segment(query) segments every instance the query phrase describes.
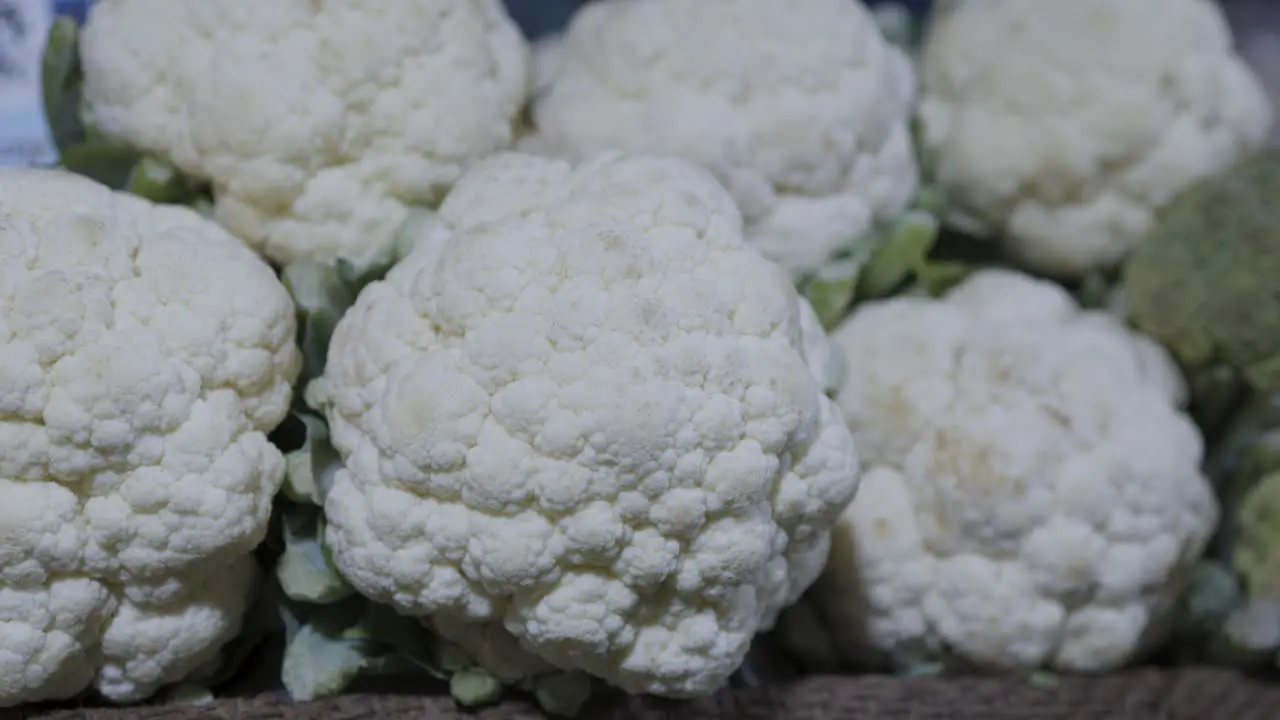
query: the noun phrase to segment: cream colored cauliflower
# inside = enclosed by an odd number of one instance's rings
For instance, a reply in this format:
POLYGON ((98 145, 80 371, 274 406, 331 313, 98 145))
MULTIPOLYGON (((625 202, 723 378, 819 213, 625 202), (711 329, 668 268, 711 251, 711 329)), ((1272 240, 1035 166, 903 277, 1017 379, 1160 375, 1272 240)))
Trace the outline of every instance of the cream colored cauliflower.
POLYGON ((1012 258, 1029 269, 1070 278, 1115 266, 1148 230, 1158 209, 1195 181, 1226 168, 1264 144, 1274 114, 1263 86, 1234 50, 1231 33, 1219 5, 1209 0, 1074 0, 1070 2, 1010 2, 1006 0, 968 0, 946 4, 934 17, 922 50, 920 111, 924 154, 936 184, 979 233, 1000 236, 1012 258))
POLYGON ((361 0, 317 3, 311 0, 101 0, 92 6, 80 42, 85 94, 93 124, 107 134, 169 161, 183 172, 213 184, 216 219, 274 262, 349 260, 361 267, 388 258, 393 236, 412 205, 435 205, 472 162, 510 146, 530 82, 528 47, 499 0, 361 0))
POLYGON ((1214 531, 1218 510, 1210 484, 1200 471, 1203 443, 1196 427, 1176 406, 1185 390, 1169 357, 1157 346, 1102 312, 1082 312, 1059 286, 1004 270, 981 270, 940 300, 904 297, 863 305, 832 335, 851 363, 837 398, 867 467, 859 493, 838 524, 829 565, 812 596, 844 663, 909 665, 938 659, 988 669, 1054 668, 1071 671, 1101 671, 1118 667, 1150 648, 1164 634, 1187 572, 1214 531))
POLYGON ((705 170, 682 159, 605 153, 578 164, 530 155, 503 155, 481 163, 457 185, 422 243, 382 281, 368 286, 335 330, 322 384, 332 441, 345 462, 326 498, 327 540, 336 566, 358 591, 407 615, 424 617, 504 680, 552 667, 585 671, 632 692, 691 697, 718 690, 743 660, 754 637, 815 580, 826 561, 832 524, 857 490, 857 450, 821 382, 830 359, 787 276, 743 242, 741 217, 730 197, 705 170))
POLYGON ((908 123, 916 82, 908 56, 884 39, 867 7, 857 0, 794 0, 784 3, 749 0, 602 0, 582 7, 560 40, 539 52, 542 90, 532 107, 535 132, 521 148, 575 159, 608 148, 688 157, 713 171, 734 196, 745 218, 748 241, 797 276, 813 271, 864 234, 875 220, 901 213, 917 190, 918 176, 908 123))
POLYGON ((112 701, 139 701, 215 661, 223 645, 237 634, 258 572, 251 553, 266 534, 273 496, 283 480, 284 460, 265 435, 285 417, 300 364, 292 303, 269 266, 220 227, 185 208, 157 206, 68 173, 0 168, 0 533, 0 707, 73 696, 91 687, 112 701))

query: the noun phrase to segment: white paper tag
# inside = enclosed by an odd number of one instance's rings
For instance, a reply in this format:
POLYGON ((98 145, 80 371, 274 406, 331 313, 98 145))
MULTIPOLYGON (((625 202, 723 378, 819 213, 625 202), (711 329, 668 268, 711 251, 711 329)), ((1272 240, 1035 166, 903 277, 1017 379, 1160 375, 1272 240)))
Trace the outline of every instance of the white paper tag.
POLYGON ((55 13, 55 0, 0 0, 0 165, 21 166, 53 163, 56 159, 56 152, 44 117, 41 87, 41 59, 46 38, 55 13))

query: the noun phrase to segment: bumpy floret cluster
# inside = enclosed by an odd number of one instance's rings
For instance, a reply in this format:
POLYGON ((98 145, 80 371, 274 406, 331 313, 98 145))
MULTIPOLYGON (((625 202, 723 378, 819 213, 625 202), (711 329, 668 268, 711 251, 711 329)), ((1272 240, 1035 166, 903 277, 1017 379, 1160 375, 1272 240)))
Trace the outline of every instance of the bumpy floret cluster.
POLYGON ((412 615, 430 617, 433 627, 480 658, 493 673, 509 677, 547 665, 589 672, 630 691, 676 696, 707 693, 721 686, 742 661, 754 636, 816 579, 827 557, 831 525, 857 488, 858 460, 851 437, 823 390, 824 342, 806 336, 815 330, 787 276, 743 242, 741 217, 728 194, 706 172, 683 160, 604 154, 578 165, 526 155, 499 156, 483 163, 462 181, 440 213, 446 220, 382 282, 368 286, 335 330, 323 383, 332 440, 346 462, 325 499, 329 546, 337 566, 360 593, 412 615))
POLYGON ((90 686, 114 701, 137 701, 215 661, 222 645, 238 634, 257 570, 251 553, 266 535, 273 497, 284 478, 284 457, 265 437, 286 415, 300 363, 292 304, 268 265, 225 231, 186 208, 156 206, 76 176, 52 171, 0 170, 0 498, 0 707, 75 695, 90 686))

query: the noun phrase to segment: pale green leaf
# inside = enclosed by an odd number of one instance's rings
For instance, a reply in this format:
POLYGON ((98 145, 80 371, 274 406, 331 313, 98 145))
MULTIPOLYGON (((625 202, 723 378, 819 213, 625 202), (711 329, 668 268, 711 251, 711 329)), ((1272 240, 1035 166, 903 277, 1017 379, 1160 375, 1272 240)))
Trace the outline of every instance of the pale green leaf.
POLYGON ((142 156, 135 164, 131 171, 127 185, 123 189, 129 193, 157 203, 185 204, 195 201, 197 194, 193 187, 180 172, 168 163, 151 156, 142 156))
POLYGON ((929 260, 917 271, 915 281, 912 289, 914 293, 931 297, 937 297, 944 294, 967 278, 977 267, 969 263, 961 261, 947 261, 929 260))
POLYGON ((393 245, 393 253, 394 262, 398 262, 412 252, 420 239, 434 220, 436 216, 434 212, 428 209, 420 207, 412 207, 409 211, 405 219, 397 229, 393 245))
POLYGON ((183 683, 167 688, 163 694, 162 703, 168 705, 204 706, 211 704, 215 701, 215 696, 209 688, 199 685, 183 683))
POLYGON ((302 422, 305 428, 305 439, 301 447, 286 454, 286 475, 283 490, 286 497, 296 502, 322 506, 334 480, 335 475, 342 467, 340 457, 329 441, 327 424, 320 418, 305 412, 297 412, 293 416, 302 422))
POLYGON ((471 708, 494 704, 500 700, 505 688, 499 680, 490 674, 478 669, 470 669, 454 673, 449 679, 450 694, 458 704, 464 707, 471 708))
POLYGON ((311 626, 304 626, 286 649, 283 661, 281 679, 284 686, 294 700, 304 702, 341 693, 352 682, 360 675, 368 661, 359 643, 326 636, 311 626))
POLYGON ((335 264, 335 268, 338 278, 349 291, 355 296, 367 285, 382 278, 389 270, 395 261, 394 254, 396 249, 392 246, 387 248, 374 259, 366 264, 358 265, 346 259, 339 259, 335 264))
POLYGON ((858 296, 866 299, 882 297, 891 293, 898 288, 909 278, 925 270, 929 255, 938 237, 939 223, 933 215, 920 210, 911 210, 887 224, 882 231, 884 235, 860 276, 858 283, 858 296))
POLYGON ((822 267, 803 283, 802 293, 812 306, 823 328, 829 331, 839 324, 853 303, 858 285, 859 274, 864 264, 861 259, 847 258, 832 262, 822 267))
POLYGON ((302 625, 286 645, 281 672, 281 682, 294 700, 303 701, 339 694, 375 660, 367 640, 344 638, 344 633, 358 623, 358 618, 347 605, 324 607, 302 625))
POLYGON ((321 605, 332 604, 353 595, 354 591, 335 568, 324 548, 324 522, 322 512, 305 506, 294 506, 284 514, 284 533, 285 550, 277 560, 276 577, 282 590, 291 600, 321 605))
POLYGON ((305 363, 301 375, 303 382, 322 375, 332 334, 340 318, 355 300, 356 292, 345 284, 336 267, 313 262, 297 262, 284 267, 281 273, 281 281, 292 297, 297 311, 299 332, 299 343, 305 363))
POLYGON ((343 312, 354 300, 355 296, 343 281, 335 267, 315 262, 301 261, 285 266, 281 273, 281 281, 289 292, 298 308, 307 313, 322 311, 343 312))
POLYGON ((534 686, 534 695, 539 705, 548 715, 561 717, 572 718, 577 716, 592 694, 593 684, 590 677, 581 672, 567 672, 547 675, 536 679, 534 686))
POLYGON ((918 190, 917 195, 913 203, 913 208, 937 218, 945 215, 947 207, 946 196, 938 189, 930 186, 923 186, 918 190))

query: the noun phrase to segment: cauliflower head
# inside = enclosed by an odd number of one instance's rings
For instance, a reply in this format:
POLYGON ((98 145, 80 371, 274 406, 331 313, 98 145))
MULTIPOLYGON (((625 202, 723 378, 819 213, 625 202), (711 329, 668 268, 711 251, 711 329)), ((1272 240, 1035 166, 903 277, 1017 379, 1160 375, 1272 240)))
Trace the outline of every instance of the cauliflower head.
POLYGON ((740 214, 729 195, 703 168, 683 159, 607 152, 578 163, 515 153, 485 160, 463 179, 443 205, 435 230, 382 281, 368 285, 335 329, 323 382, 331 440, 345 462, 325 497, 326 539, 338 570, 366 597, 423 618, 502 678, 552 667, 588 672, 630 692, 682 697, 713 692, 739 667, 753 638, 814 581, 827 558, 831 527, 858 487, 859 460, 848 430, 823 390, 824 354, 787 275, 744 243, 740 214))
POLYGON ((396 230, 414 205, 434 205, 471 163, 511 144, 530 82, 528 47, 499 0, 365 0, 319 3, 308 0, 234 0, 210 4, 201 0, 102 0, 92 6, 79 44, 88 114, 97 130, 166 159, 183 172, 213 185, 216 220, 276 263, 347 260, 360 266, 379 263, 389 251, 396 230))
POLYGON ((1218 483, 1224 513, 1213 546, 1184 602, 1179 631, 1184 647, 1195 661, 1251 669, 1280 663, 1280 395, 1256 398, 1237 412, 1219 439, 1205 467, 1218 483))
POLYGON ((1232 36, 1218 3, 1207 0, 1078 0, 1071 2, 1007 2, 1003 0, 968 0, 945 5, 933 19, 922 49, 920 114, 922 147, 932 181, 978 231, 1001 236, 1011 257, 1027 268, 1061 277, 1077 277, 1114 267, 1150 227, 1159 208, 1192 182, 1225 168, 1264 144, 1274 114, 1267 94, 1246 63, 1233 50, 1232 36))
POLYGON ((157 205, 61 171, 0 169, 0 548, 0 707, 73 696, 90 687, 112 701, 138 701, 216 660, 222 646, 237 634, 258 570, 251 553, 267 533, 272 500, 283 479, 284 459, 265 435, 285 418, 300 362, 291 301, 268 265, 227 232, 187 208, 157 205))
POLYGON ((1058 285, 1004 270, 980 270, 939 300, 904 297, 862 305, 832 336, 849 358, 849 370, 837 398, 867 468, 857 495, 837 525, 829 566, 812 595, 849 663, 903 666, 932 661, 997 670, 1050 668, 1090 672, 1118 667, 1152 645, 1168 625, 1185 577, 1212 535, 1219 510, 1210 484, 1200 471, 1203 438, 1177 405, 1182 387, 1174 365, 1159 347, 1102 312, 1083 312, 1058 285))
POLYGON ((1121 285, 1129 323, 1171 349, 1190 379, 1200 408, 1208 415, 1217 415, 1212 409, 1229 406, 1242 390, 1265 396, 1280 392, 1280 253, 1280 211, 1275 203, 1280 194, 1280 149, 1257 153, 1226 172, 1199 182, 1176 197, 1160 214, 1158 224, 1144 237, 1124 264, 1121 285))
POLYGON ((747 238, 765 255, 798 276, 813 272, 868 231, 875 221, 902 212, 917 190, 918 175, 908 122, 915 91, 914 70, 908 57, 884 38, 864 4, 847 0, 796 0, 786 3, 761 3, 754 0, 607 0, 582 7, 560 40, 538 53, 542 88, 532 107, 535 131, 521 148, 575 159, 608 148, 674 155, 694 160, 712 171, 733 195, 745 217, 747 238))

